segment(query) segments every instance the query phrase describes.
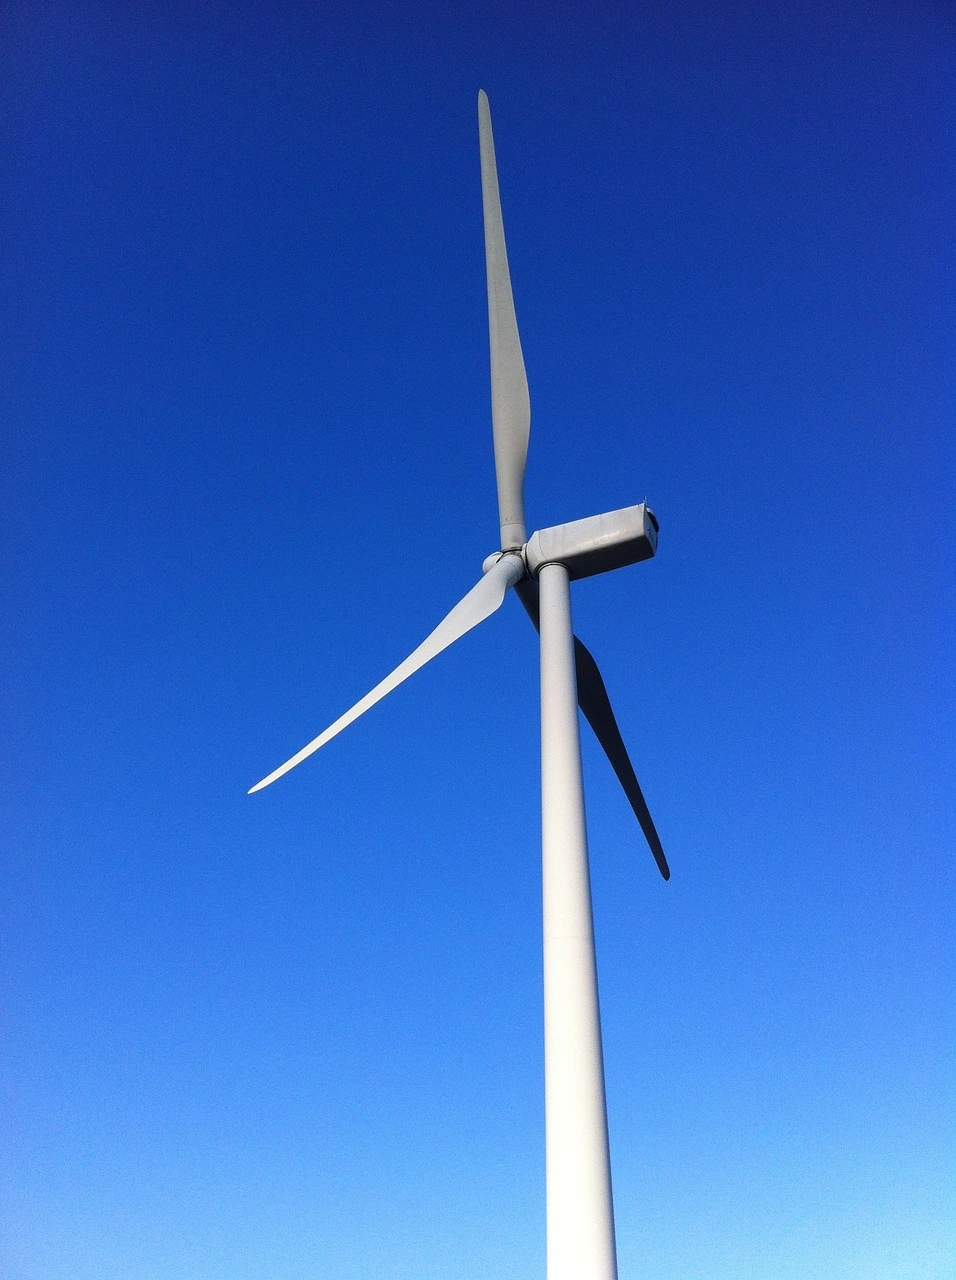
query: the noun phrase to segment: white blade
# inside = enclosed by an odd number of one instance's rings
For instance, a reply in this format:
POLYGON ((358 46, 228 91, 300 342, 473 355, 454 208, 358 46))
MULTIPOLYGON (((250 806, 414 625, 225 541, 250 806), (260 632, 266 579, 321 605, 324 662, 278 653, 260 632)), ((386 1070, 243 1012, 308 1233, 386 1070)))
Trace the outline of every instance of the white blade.
POLYGON ((509 588, 519 580, 524 572, 524 564, 517 555, 505 555, 495 563, 483 578, 405 661, 348 711, 291 758, 250 789, 249 794, 261 790, 289 771, 324 745, 425 664, 492 614, 500 607, 509 588))
POLYGON ((523 498, 523 490, 530 426, 530 406, 528 386, 517 325, 504 234, 489 104, 485 92, 480 90, 478 100, 479 130, 490 342, 492 416, 502 550, 521 548, 526 540, 523 498))

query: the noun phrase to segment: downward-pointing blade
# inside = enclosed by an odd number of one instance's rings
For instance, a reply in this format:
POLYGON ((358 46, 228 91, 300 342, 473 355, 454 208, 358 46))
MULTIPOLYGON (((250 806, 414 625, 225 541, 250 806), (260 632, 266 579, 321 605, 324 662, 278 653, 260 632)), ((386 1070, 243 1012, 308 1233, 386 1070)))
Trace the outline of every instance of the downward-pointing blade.
POLYGON ((574 643, 576 676, 579 705, 619 779, 664 880, 670 879, 670 872, 662 846, 619 730, 601 674, 593 657, 580 640, 575 636, 574 643))
MULTIPOLYGON (((579 707, 588 721, 618 778, 636 816, 662 876, 667 881, 670 877, 670 872, 661 843, 619 730, 601 674, 593 657, 580 640, 574 636, 575 669, 579 707)), ((535 627, 539 629, 539 611, 537 582, 527 577, 518 585, 517 593, 535 627)))
POLYGON ((483 578, 451 611, 427 638, 405 661, 348 711, 292 757, 250 789, 249 795, 269 785, 319 749, 429 661, 492 614, 500 607, 509 588, 515 584, 525 571, 519 555, 505 555, 495 563, 483 578))
POLYGON ((521 548, 526 540, 523 498, 524 477, 530 428, 530 403, 527 379, 517 326, 503 226, 490 112, 487 95, 480 90, 478 100, 479 131, 490 344, 492 415, 502 550, 521 548))

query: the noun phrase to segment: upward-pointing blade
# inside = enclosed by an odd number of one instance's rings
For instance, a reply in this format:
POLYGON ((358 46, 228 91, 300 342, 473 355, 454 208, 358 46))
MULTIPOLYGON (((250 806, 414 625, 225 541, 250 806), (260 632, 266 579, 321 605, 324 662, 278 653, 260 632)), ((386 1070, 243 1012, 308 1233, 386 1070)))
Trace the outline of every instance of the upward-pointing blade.
POLYGON ((482 579, 452 610, 436 628, 406 660, 340 718, 288 760, 250 789, 249 794, 261 790, 289 771, 324 745, 425 664, 492 614, 500 607, 508 590, 524 574, 524 566, 519 555, 504 555, 492 566, 482 579))
POLYGON ((492 419, 502 550, 522 548, 526 540, 523 498, 524 477, 530 428, 530 404, 528 386, 516 319, 504 233, 489 104, 485 91, 479 91, 478 108, 490 344, 492 419))

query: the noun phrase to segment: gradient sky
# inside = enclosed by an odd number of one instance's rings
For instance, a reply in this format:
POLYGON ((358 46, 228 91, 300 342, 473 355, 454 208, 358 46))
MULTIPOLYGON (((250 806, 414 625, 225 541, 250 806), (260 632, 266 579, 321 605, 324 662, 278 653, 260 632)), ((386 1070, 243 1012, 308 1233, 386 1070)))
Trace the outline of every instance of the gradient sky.
POLYGON ((288 778, 253 798, 244 793, 394 667, 474 582, 496 538, 475 98, 491 95, 512 272, 534 408, 526 503, 532 528, 649 499, 662 524, 658 558, 574 589, 575 627, 598 659, 673 867, 662 883, 609 768, 586 733, 585 764, 621 1280, 946 1280, 955 1265, 950 1220, 953 610, 941 586, 952 565, 953 101, 956 29, 951 8, 924 0, 643 3, 102 3, 11 0, 0 19, 0 128, 8 193, 2 218, 5 648, 2 916, 5 1028, 3 1277, 15 1280, 516 1280, 545 1274, 536 637, 515 600, 288 778))

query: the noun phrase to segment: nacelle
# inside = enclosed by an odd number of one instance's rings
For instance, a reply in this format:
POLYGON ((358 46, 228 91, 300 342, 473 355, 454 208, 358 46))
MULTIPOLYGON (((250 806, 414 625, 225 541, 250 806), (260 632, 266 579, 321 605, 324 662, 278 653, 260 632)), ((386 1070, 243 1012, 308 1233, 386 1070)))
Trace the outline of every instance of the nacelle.
POLYGON ((635 563, 653 557, 657 547, 658 523, 652 511, 644 503, 634 506, 536 531, 524 547, 523 554, 529 572, 534 576, 547 563, 557 562, 565 566, 572 580, 594 575, 635 563))

